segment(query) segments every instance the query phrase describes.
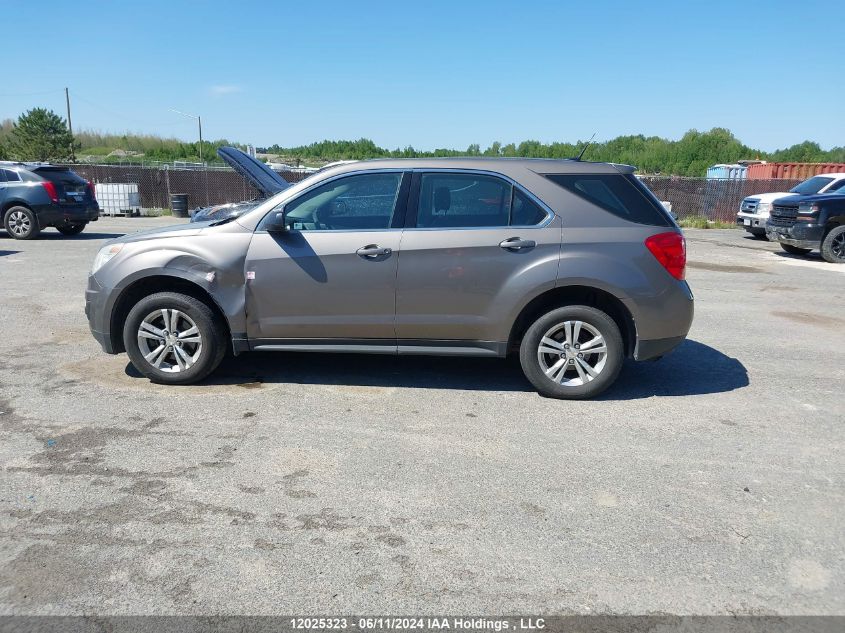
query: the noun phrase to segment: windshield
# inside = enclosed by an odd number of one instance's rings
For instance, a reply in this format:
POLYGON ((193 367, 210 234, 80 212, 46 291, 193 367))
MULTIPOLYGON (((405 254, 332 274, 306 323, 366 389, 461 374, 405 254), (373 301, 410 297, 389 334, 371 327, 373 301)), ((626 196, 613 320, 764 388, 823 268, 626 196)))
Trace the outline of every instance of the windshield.
POLYGON ((792 193, 804 195, 810 195, 818 193, 818 192, 835 179, 828 177, 815 176, 797 185, 788 191, 792 193))

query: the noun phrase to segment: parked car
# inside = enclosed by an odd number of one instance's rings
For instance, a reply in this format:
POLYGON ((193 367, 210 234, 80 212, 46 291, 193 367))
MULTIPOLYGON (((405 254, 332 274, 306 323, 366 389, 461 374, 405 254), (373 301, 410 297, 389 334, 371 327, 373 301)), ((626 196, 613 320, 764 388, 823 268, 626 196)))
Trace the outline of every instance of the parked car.
POLYGON ((255 207, 266 199, 286 189, 290 184, 264 163, 236 148, 230 147, 222 147, 217 150, 217 155, 248 181, 259 193, 258 197, 248 201, 215 205, 196 209, 191 213, 191 222, 198 222, 236 217, 255 207))
POLYGON ((107 242, 96 256, 86 291, 86 312, 93 335, 107 353, 127 352, 133 365, 153 382, 189 385, 213 372, 228 349, 237 354, 252 350, 359 352, 503 357, 517 351, 526 377, 542 395, 562 398, 585 398, 597 395, 614 382, 626 357, 642 360, 659 358, 683 342, 693 319, 693 294, 684 279, 686 256, 683 233, 657 199, 634 176, 630 166, 568 160, 466 158, 361 161, 324 170, 287 189, 238 217, 142 232, 107 242))
POLYGON ((0 212, 6 232, 15 239, 25 240, 37 237, 42 229, 53 226, 64 235, 76 235, 83 231, 88 222, 98 221, 99 209, 92 183, 84 179, 68 168, 42 163, 26 163, 0 162, 0 212))
POLYGON ((809 254, 813 249, 818 249, 825 260, 832 263, 845 263, 845 187, 833 193, 810 196, 792 196, 778 199, 774 203, 766 228, 770 240, 779 242, 783 250, 791 254, 804 255, 809 254))
POLYGON ((812 177, 798 184, 787 192, 781 192, 758 194, 747 197, 741 202, 740 209, 737 215, 737 224, 757 237, 763 238, 767 236, 767 223, 774 201, 790 194, 801 196, 810 196, 822 193, 831 193, 845 187, 845 173, 830 173, 812 177))

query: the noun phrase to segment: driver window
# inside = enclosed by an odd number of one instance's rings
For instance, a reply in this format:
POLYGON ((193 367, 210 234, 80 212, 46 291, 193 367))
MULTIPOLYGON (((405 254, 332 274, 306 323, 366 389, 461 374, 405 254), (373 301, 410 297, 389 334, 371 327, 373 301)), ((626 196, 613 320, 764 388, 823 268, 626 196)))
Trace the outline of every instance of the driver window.
POLYGON ((327 230, 365 230, 386 229, 390 227, 402 176, 401 172, 354 175, 333 180, 308 192, 287 204, 285 208, 285 220, 289 230, 302 231, 327 230))

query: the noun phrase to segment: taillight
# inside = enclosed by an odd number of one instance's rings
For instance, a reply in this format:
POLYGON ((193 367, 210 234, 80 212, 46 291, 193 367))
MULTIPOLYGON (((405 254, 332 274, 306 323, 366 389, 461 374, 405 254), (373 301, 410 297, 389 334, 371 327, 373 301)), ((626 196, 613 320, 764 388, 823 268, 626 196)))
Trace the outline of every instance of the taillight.
POLYGON ((92 181, 88 181, 88 183, 87 183, 91 196, 93 200, 96 200, 96 196, 95 187, 94 183, 92 181))
POLYGON ((41 183, 44 188, 47 192, 49 196, 53 203, 58 203, 58 196, 55 184, 49 181, 46 181, 41 183))
POLYGON ((663 267, 674 277, 679 280, 683 280, 685 276, 686 254, 685 240, 683 236, 673 231, 649 236, 644 243, 647 248, 663 267))

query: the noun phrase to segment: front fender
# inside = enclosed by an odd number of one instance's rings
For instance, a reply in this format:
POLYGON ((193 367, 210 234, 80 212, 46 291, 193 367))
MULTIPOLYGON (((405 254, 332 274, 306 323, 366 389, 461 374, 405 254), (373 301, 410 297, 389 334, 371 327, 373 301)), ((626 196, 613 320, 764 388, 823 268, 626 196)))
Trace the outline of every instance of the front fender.
POLYGON ((245 288, 244 263, 251 233, 220 233, 177 239, 148 240, 126 243, 122 252, 95 274, 96 279, 109 295, 104 309, 110 316, 125 292, 145 279, 162 278, 162 290, 166 290, 165 278, 179 279, 196 285, 210 296, 227 320, 232 334, 245 332, 245 288))

